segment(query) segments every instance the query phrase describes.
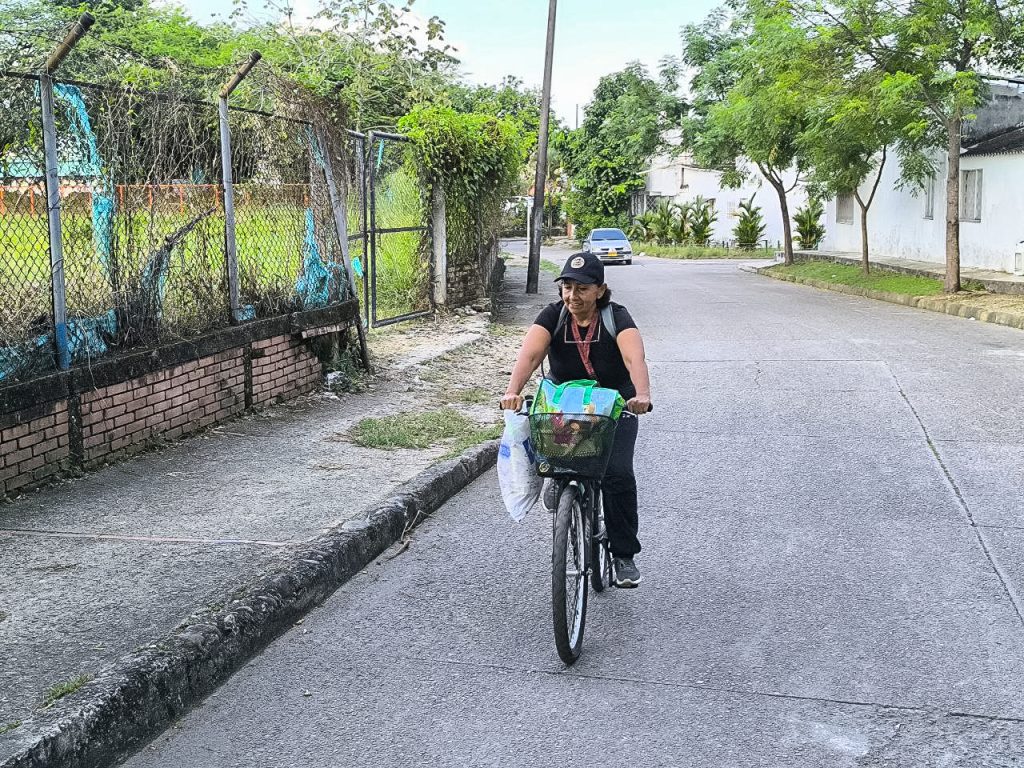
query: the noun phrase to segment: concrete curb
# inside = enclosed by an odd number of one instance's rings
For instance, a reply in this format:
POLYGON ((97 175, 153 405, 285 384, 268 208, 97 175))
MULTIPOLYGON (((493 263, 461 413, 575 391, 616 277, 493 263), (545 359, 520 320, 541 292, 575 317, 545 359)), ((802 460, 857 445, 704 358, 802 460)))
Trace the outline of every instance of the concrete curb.
POLYGON ((748 270, 770 278, 845 294, 859 296, 901 305, 1014 328, 1024 330, 1024 315, 998 310, 989 310, 962 304, 955 297, 913 296, 879 291, 789 275, 779 275, 768 273, 769 266, 748 270))
POLYGON ((468 450, 460 457, 434 466, 398 488, 388 500, 310 541, 273 572, 224 596, 222 604, 195 612, 161 640, 128 653, 86 685, 0 739, 0 753, 7 755, 0 768, 95 768, 112 764, 152 738, 206 697, 241 666, 434 511, 496 463, 498 440, 468 450))

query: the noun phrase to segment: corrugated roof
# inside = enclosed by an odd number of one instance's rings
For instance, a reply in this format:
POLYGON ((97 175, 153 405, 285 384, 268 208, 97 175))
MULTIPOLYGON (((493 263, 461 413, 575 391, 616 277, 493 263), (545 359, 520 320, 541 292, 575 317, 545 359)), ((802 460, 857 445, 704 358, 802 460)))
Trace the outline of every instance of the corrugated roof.
POLYGON ((963 152, 963 156, 970 156, 1004 154, 1024 152, 1024 126, 1018 126, 984 139, 971 145, 963 152))

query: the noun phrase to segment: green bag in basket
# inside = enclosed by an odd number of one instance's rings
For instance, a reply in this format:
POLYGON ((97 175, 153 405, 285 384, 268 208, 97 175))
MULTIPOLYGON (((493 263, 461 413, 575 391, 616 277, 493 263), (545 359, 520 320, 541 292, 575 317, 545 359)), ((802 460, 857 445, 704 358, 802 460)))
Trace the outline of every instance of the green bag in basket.
POLYGON ((617 390, 599 387, 595 380, 571 380, 558 385, 547 379, 542 379, 530 411, 531 415, 555 413, 598 415, 617 420, 625 407, 625 401, 617 390))

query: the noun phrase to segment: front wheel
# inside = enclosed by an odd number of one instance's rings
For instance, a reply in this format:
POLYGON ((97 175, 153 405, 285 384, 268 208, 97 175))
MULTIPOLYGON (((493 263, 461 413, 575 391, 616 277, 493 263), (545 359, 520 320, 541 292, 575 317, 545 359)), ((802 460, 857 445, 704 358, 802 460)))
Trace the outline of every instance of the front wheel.
POLYGON ((560 657, 565 664, 571 665, 578 659, 582 649, 588 593, 586 578, 586 548, 590 540, 589 517, 585 512, 579 490, 575 485, 570 484, 565 487, 560 495, 554 527, 552 561, 552 601, 555 644, 560 657))

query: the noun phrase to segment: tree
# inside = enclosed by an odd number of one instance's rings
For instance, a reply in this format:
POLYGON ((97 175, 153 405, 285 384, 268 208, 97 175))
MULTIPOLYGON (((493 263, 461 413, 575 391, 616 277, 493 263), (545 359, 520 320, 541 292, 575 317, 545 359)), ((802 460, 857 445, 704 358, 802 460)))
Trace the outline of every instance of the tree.
POLYGON ((921 184, 921 173, 930 167, 926 153, 927 131, 923 132, 918 115, 922 106, 906 88, 894 88, 892 82, 885 83, 884 74, 874 68, 859 69, 849 52, 831 44, 831 36, 825 31, 807 53, 812 58, 799 69, 815 72, 802 81, 814 85, 806 94, 811 105, 809 123, 800 138, 810 170, 810 185, 814 196, 834 197, 840 194, 852 194, 860 209, 862 269, 866 275, 870 272, 868 216, 890 154, 896 153, 901 159, 902 184, 921 184))
POLYGON ((961 134, 964 123, 987 96, 987 89, 982 75, 987 68, 1019 69, 1024 56, 1024 0, 931 0, 927 2, 893 3, 888 0, 835 0, 826 5, 809 1, 792 4, 800 11, 808 29, 825 30, 853 53, 858 66, 877 69, 882 75, 879 86, 882 90, 913 95, 913 101, 922 105, 917 117, 917 131, 923 143, 944 146, 947 164, 946 201, 946 260, 945 291, 954 293, 960 289, 959 215, 961 134))
MULTIPOLYGON (((313 20, 296 20, 287 12, 281 19, 240 28, 225 21, 201 24, 177 7, 152 0, 95 0, 88 4, 97 21, 61 68, 62 76, 108 84, 131 85, 151 90, 171 88, 180 95, 210 100, 237 66, 254 50, 259 50, 265 59, 232 98, 236 104, 274 109, 275 92, 264 87, 269 72, 297 84, 333 104, 335 119, 346 125, 366 129, 377 127, 393 129, 399 118, 421 102, 439 100, 454 83, 455 60, 444 40, 444 22, 435 17, 427 20, 425 29, 414 35, 408 14, 381 0, 331 0, 322 6, 313 20)), ((36 71, 80 10, 78 3, 41 0, 17 0, 0 6, 0 65, 8 69, 36 71)), ((235 13, 241 16, 251 8, 248 0, 240 0, 235 13)), ((274 8, 263 0, 259 0, 260 8, 274 8)))
POLYGON ((677 122, 683 104, 670 87, 675 68, 671 61, 664 67, 660 81, 652 79, 643 65, 633 62, 622 71, 602 77, 587 108, 584 121, 577 130, 555 132, 552 143, 562 158, 570 183, 570 189, 566 196, 567 213, 580 225, 581 234, 596 226, 627 226, 630 195, 645 186, 643 172, 648 160, 662 143, 664 130, 677 122))
POLYGON ((698 70, 690 85, 697 95, 696 107, 684 122, 684 144, 703 166, 723 171, 723 184, 737 188, 748 174, 746 161, 755 166, 777 193, 783 222, 785 263, 792 264, 793 255, 788 195, 800 181, 805 162, 800 138, 808 123, 808 103, 803 97, 799 75, 789 65, 790 57, 800 57, 810 44, 807 32, 791 23, 786 14, 769 3, 752 2, 744 9, 733 7, 730 13, 721 11, 702 26, 684 28, 684 61, 698 70), (717 28, 710 40, 700 38, 709 25, 717 28), (795 168, 796 177, 788 186, 784 175, 795 168))
POLYGON ((489 114, 516 123, 525 135, 537 136, 540 119, 540 95, 537 89, 525 87, 521 80, 513 76, 506 76, 497 84, 476 86, 461 84, 452 85, 447 91, 453 107, 460 112, 489 114))

